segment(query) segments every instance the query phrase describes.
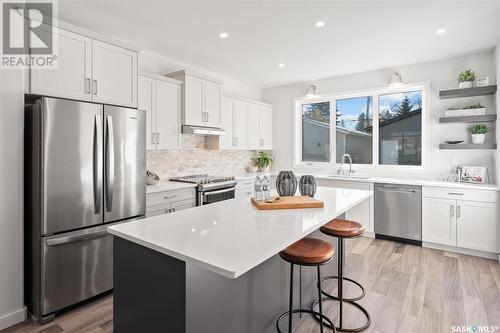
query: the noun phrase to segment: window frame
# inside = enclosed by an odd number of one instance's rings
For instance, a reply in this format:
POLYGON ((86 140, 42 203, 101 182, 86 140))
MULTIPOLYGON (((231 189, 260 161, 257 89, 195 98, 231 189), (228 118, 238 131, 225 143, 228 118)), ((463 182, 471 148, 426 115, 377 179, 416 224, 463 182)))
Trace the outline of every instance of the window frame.
POLYGON ((338 166, 342 163, 336 163, 336 100, 343 99, 372 96, 373 100, 372 121, 373 130, 372 149, 372 164, 353 164, 356 170, 426 170, 428 152, 427 141, 427 125, 430 120, 428 117, 429 103, 428 98, 430 85, 429 82, 418 82, 420 83, 403 84, 396 87, 382 87, 370 89, 356 90, 325 94, 313 97, 298 97, 294 98, 293 145, 293 155, 294 167, 298 168, 302 168, 306 167, 311 168, 323 169, 327 167, 336 171, 338 166), (393 165, 379 164, 379 96, 388 94, 409 92, 412 91, 422 91, 422 104, 421 119, 422 123, 421 134, 421 165, 416 166, 412 165, 393 165), (302 104, 317 103, 320 102, 330 102, 330 162, 314 162, 302 161, 302 104))

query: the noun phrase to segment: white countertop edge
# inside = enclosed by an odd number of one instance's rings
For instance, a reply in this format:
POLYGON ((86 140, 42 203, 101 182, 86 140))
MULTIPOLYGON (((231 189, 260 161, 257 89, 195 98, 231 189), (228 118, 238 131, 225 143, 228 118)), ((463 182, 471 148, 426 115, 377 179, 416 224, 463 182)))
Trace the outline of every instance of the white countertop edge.
POLYGON ((197 186, 196 184, 183 182, 177 182, 166 180, 165 180, 153 185, 147 185, 146 189, 146 193, 149 194, 157 193, 167 191, 183 189, 188 188, 193 188, 197 186))
MULTIPOLYGON (((111 226, 107 228, 108 232, 115 236, 122 238, 150 249, 164 254, 186 262, 190 262, 215 273, 231 279, 235 279, 251 270, 289 246, 318 229, 320 227, 314 227, 307 229, 301 237, 294 239, 287 244, 281 244, 272 249, 273 256, 262 256, 256 260, 255 264, 239 268, 238 270, 232 271, 227 270, 213 264, 195 259, 157 245, 157 244, 151 242, 147 242, 116 230, 111 226)), ((372 193, 368 192, 363 197, 363 198, 347 206, 338 213, 339 214, 331 219, 336 218, 355 206, 372 196, 372 193)), ((308 209, 299 209, 298 211, 310 210, 308 209)), ((329 222, 328 220, 323 225, 329 222)))

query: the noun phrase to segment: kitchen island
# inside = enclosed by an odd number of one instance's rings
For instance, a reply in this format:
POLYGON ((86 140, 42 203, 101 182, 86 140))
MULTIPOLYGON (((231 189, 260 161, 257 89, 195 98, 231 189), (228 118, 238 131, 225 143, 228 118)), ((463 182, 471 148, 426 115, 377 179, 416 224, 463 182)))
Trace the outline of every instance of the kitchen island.
MULTIPOLYGON (((325 203, 325 208, 264 211, 258 211, 247 199, 233 199, 170 214, 157 216, 110 227, 109 232, 114 235, 114 331, 119 332, 218 332, 275 332, 274 323, 279 314, 285 311, 288 303, 289 265, 279 258, 278 252, 309 234, 334 242, 333 238, 322 235, 318 230, 325 223, 340 216, 372 195, 371 191, 319 187, 315 197, 325 203)), ((299 271, 300 277, 293 288, 302 289, 302 297, 297 296, 293 303, 307 307, 316 295, 315 270, 304 267, 299 271)), ((336 264, 332 263, 323 267, 323 274, 336 274, 336 264)))

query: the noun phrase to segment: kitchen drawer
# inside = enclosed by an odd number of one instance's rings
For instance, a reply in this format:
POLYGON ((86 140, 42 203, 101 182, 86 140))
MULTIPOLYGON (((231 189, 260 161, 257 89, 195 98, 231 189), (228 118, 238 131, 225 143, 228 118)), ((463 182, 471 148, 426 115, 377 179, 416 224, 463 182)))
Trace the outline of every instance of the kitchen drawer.
POLYGON ((364 190, 371 190, 373 189, 373 185, 372 183, 368 183, 355 181, 333 180, 327 179, 316 179, 318 186, 328 187, 341 188, 355 189, 364 190))
POLYGON ((237 191, 238 189, 249 188, 253 188, 254 184, 254 179, 246 179, 244 180, 238 181, 236 187, 237 191))
POLYGON ((172 204, 170 203, 162 203, 164 204, 160 204, 149 206, 146 209, 146 217, 149 217, 164 214, 169 213, 171 209, 172 204))
POLYGON ((451 188, 429 187, 422 187, 422 197, 449 199, 462 200, 485 202, 496 202, 496 191, 482 190, 469 189, 451 188))
POLYGON ((195 207, 196 205, 196 200, 194 199, 188 199, 186 200, 178 201, 174 202, 171 204, 171 208, 175 211, 178 211, 195 207))
POLYGON ((190 199, 195 200, 195 193, 196 189, 194 188, 195 187, 191 188, 176 190, 166 191, 160 192, 147 194, 146 199, 146 206, 156 205, 164 203, 170 203, 176 201, 180 201, 190 199))

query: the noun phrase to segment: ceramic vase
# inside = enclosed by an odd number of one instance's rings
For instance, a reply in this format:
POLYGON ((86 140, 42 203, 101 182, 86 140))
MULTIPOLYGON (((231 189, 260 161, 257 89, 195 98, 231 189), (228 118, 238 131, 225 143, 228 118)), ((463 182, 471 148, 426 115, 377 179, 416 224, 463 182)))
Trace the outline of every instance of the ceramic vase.
POLYGON ((304 175, 300 177, 299 184, 299 190, 301 194, 301 195, 306 196, 314 197, 317 187, 316 181, 313 175, 304 175))
POLYGON ((485 134, 471 134, 472 139, 472 143, 475 144, 483 144, 485 141, 485 134))
POLYGON ((276 184, 276 188, 279 196, 294 196, 297 189, 297 180, 295 175, 293 171, 280 171, 277 177, 276 184))

